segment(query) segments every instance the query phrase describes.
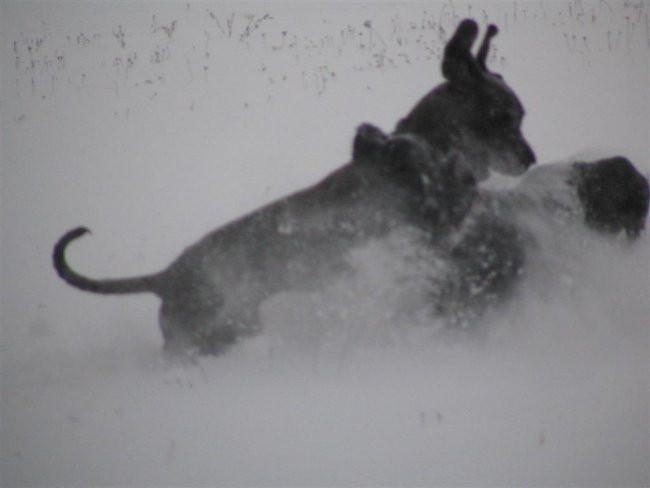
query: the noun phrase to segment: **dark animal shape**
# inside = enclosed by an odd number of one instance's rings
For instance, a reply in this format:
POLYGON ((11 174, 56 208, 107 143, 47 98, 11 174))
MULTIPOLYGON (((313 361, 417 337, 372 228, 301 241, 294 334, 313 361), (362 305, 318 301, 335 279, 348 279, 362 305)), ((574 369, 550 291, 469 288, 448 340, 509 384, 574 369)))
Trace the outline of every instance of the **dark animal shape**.
POLYGON ((478 181, 489 177, 489 169, 508 175, 521 175, 536 161, 534 153, 520 131, 525 110, 515 94, 499 75, 487 70, 486 65, 490 41, 497 33, 497 27, 490 24, 476 58, 471 52, 471 48, 478 34, 478 26, 473 20, 465 19, 459 25, 455 33, 446 46, 442 63, 442 73, 446 81, 427 94, 396 127, 395 133, 411 133, 421 136, 433 147, 442 152, 457 151, 472 169, 478 181))
POLYGON ((613 234, 623 231, 631 238, 637 237, 645 227, 650 192, 647 178, 638 172, 628 159, 621 157, 615 157, 591 163, 578 162, 573 165, 573 181, 584 212, 584 220, 588 226, 598 231, 613 234))
MULTIPOLYGON (((443 287, 437 282, 432 298, 436 312, 449 318, 452 325, 468 325, 484 314, 487 308, 500 306, 513 294, 531 259, 535 260, 545 251, 539 247, 542 234, 566 234, 564 227, 582 227, 597 236, 606 237, 623 234, 630 239, 636 239, 645 228, 650 196, 648 180, 624 157, 614 157, 593 162, 582 162, 541 165, 527 173, 514 189, 509 191, 481 190, 471 210, 457 229, 448 234, 440 245, 450 262, 453 272, 443 287)), ((431 280, 440 280, 436 275, 431 280)))
POLYGON ((487 310, 497 308, 513 295, 520 277, 524 274, 526 261, 526 235, 517 225, 512 223, 488 201, 483 201, 475 206, 458 230, 451 235, 443 255, 449 262, 450 271, 443 277, 432 275, 431 279, 434 291, 431 295, 434 313, 445 318, 449 327, 466 327, 473 324, 484 315, 487 310))
POLYGON ((644 230, 649 206, 650 192, 647 178, 639 172, 629 160, 623 157, 614 157, 591 162, 558 163, 539 166, 525 176, 512 191, 502 194, 499 198, 501 205, 514 208, 511 213, 514 219, 518 213, 532 209, 554 215, 563 221, 583 225, 601 235, 617 235, 621 233, 632 239, 638 236, 644 230))
POLYGON ((98 280, 85 277, 72 270, 65 260, 65 250, 69 243, 87 233, 87 229, 80 227, 66 233, 54 247, 53 261, 56 271, 70 285, 89 292, 107 294, 154 293, 162 300, 159 319, 166 351, 173 353, 219 353, 242 337, 259 331, 258 306, 268 297, 285 290, 318 289, 335 277, 354 271, 345 257, 350 250, 371 240, 382 238, 399 226, 410 225, 442 233, 460 221, 474 199, 476 182, 471 174, 453 161, 434 155, 429 145, 416 136, 406 134, 388 137, 370 125, 362 125, 359 130, 354 146, 354 159, 312 187, 282 199, 212 232, 187 249, 165 271, 147 276, 126 279, 98 280))

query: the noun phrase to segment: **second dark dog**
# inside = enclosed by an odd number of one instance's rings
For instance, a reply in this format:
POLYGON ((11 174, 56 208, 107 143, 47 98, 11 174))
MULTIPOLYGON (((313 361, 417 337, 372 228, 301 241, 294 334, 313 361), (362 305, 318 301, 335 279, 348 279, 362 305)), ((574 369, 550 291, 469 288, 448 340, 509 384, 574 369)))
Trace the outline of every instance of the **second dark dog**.
POLYGON ((647 218, 650 194, 648 181, 627 158, 614 157, 592 162, 580 162, 539 166, 527 173, 512 191, 482 190, 462 224, 441 243, 442 250, 453 265, 454 274, 441 287, 437 276, 431 276, 436 285, 432 298, 436 313, 446 316, 451 324, 471 324, 489 308, 498 306, 506 301, 517 288, 531 261, 541 262, 541 266, 546 266, 543 256, 552 251, 541 248, 545 243, 557 241, 561 236, 578 232, 581 239, 591 235, 593 239, 611 238, 621 236, 633 241, 642 233, 647 218))

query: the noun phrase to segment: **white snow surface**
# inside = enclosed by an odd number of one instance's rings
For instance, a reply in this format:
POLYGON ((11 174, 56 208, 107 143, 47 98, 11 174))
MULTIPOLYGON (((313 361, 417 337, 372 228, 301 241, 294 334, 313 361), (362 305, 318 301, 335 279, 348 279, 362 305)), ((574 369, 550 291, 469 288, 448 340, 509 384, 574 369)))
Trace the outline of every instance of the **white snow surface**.
POLYGON ((59 280, 51 266, 51 247, 63 232, 82 223, 94 232, 69 248, 71 266, 93 277, 118 277, 158 271, 206 232, 268 202, 314 182, 348 160, 355 126, 367 120, 388 131, 440 79, 440 52, 459 19, 468 16, 500 26, 488 64, 518 93, 527 111, 523 130, 541 162, 587 160, 619 154, 630 158, 646 176, 650 170, 650 8, 646 1, 574 1, 566 2, 262 2, 258 3, 112 2, 1 2, 1 134, 0 483, 4 486, 648 486, 650 482, 650 240, 646 235, 633 245, 600 239, 579 229, 542 233, 537 257, 515 300, 484 318, 477 333, 441 334, 439 324, 419 316, 394 319, 395 306, 411 307, 409 294, 392 279, 391 261, 381 246, 369 246, 354 255, 364 270, 357 279, 333 286, 323 294, 283 293, 262 305, 264 332, 223 355, 185 366, 163 362, 154 296, 104 297, 80 292, 59 280))

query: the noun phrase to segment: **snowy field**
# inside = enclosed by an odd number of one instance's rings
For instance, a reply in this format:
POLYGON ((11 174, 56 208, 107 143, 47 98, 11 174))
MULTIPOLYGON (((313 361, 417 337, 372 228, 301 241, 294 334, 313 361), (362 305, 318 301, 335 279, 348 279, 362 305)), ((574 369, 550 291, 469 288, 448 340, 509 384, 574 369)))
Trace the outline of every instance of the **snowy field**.
POLYGON ((368 485, 643 486, 650 485, 650 240, 646 235, 633 246, 597 240, 578 231, 544 237, 537 261, 515 301, 483 321, 478 334, 441 335, 437 323, 395 323, 390 308, 405 295, 387 277, 389 264, 372 247, 360 252, 364 275, 318 296, 288 292, 263 304, 264 333, 220 357, 206 358, 191 367, 162 362, 156 299, 151 296, 105 297, 82 293, 59 280, 51 266, 51 248, 64 230, 87 224, 94 233, 69 249, 72 266, 93 277, 118 277, 159 271, 204 233, 263 204, 312 183, 348 160, 355 126, 367 120, 388 131, 440 79, 440 53, 459 19, 468 16, 500 26, 488 66, 503 75, 528 110, 523 129, 540 162, 587 160, 618 154, 629 157, 646 176, 650 170, 650 7, 647 1, 539 1, 488 2, 276 2, 251 3, 119 2, 1 2, 1 312, 0 483, 4 486, 356 486, 368 485))

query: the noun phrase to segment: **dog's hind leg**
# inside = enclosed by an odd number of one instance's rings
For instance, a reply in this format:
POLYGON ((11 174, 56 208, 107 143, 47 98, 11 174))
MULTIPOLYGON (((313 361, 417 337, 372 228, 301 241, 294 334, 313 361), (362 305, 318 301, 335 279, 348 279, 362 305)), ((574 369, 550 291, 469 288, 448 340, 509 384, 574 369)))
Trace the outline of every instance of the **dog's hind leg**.
POLYGON ((244 337, 253 335, 260 330, 257 305, 244 310, 240 310, 235 314, 226 314, 219 310, 209 307, 201 309, 190 309, 186 307, 175 307, 169 304, 163 303, 160 312, 159 321, 164 340, 164 348, 165 354, 174 357, 198 354, 208 354, 215 355, 224 352, 244 337))
POLYGON ((224 316, 214 319, 210 326, 206 327, 201 335, 201 344, 199 348, 199 353, 214 355, 219 354, 238 342, 242 339, 257 334, 261 329, 257 305, 240 311, 235 315, 224 316))

